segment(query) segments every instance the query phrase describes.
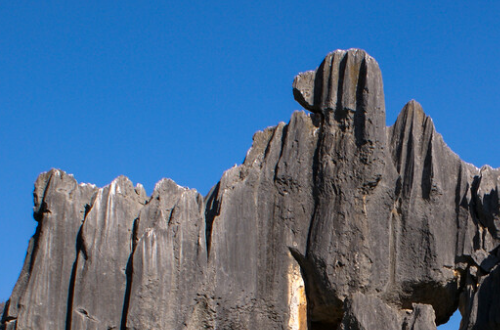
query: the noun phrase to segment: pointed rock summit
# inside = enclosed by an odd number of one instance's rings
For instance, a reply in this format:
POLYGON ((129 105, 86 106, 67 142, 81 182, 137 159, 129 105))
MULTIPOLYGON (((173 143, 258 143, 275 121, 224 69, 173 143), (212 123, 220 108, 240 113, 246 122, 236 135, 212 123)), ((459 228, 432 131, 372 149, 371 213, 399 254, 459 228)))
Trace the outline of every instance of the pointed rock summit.
POLYGON ((458 307, 463 317, 460 330, 500 329, 500 197, 500 170, 485 166, 480 169, 463 161, 448 148, 419 103, 413 100, 404 106, 394 125, 386 127, 382 77, 377 62, 361 49, 330 52, 316 70, 298 74, 293 83, 294 98, 312 114, 294 112, 288 124, 281 123, 257 133, 242 165, 228 169, 205 197, 166 178, 160 181, 149 198, 140 184, 135 186, 122 176, 103 188, 81 183, 59 169, 40 174, 34 189, 34 217, 39 226, 29 245, 24 267, 2 315, 0 329, 75 330, 211 329, 366 330, 408 330, 433 329, 446 322, 458 307))

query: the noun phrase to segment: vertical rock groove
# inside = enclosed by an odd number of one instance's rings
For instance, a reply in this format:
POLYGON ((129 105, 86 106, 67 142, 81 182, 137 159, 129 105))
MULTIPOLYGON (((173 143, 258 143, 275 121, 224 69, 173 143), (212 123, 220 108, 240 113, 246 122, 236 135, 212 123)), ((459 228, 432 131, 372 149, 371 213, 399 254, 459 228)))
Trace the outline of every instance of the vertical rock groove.
POLYGON ((137 244, 138 236, 137 238, 138 232, 138 226, 139 218, 136 218, 134 221, 131 240, 132 244, 131 252, 126 266, 126 287, 124 297, 123 307, 120 326, 120 330, 126 330, 127 319, 131 296, 131 292, 133 277, 133 258, 134 254, 137 244))
MULTIPOLYGON (((69 283, 67 303, 66 325, 65 328, 67 330, 72 330, 72 325, 73 303, 75 282, 76 278, 76 273, 78 265, 78 257, 79 253, 83 253, 85 257, 86 253, 83 248, 82 227, 80 227, 77 236, 76 241, 75 254, 75 258, 73 266, 71 271, 71 275, 69 283)), ((85 218, 89 209, 88 204, 85 208, 85 218)))
POLYGON ((212 235, 212 231, 213 223, 215 219, 220 213, 220 204, 216 197, 219 195, 220 186, 220 182, 215 185, 209 193, 206 205, 205 218, 205 234, 207 254, 207 259, 210 255, 210 251, 212 235))

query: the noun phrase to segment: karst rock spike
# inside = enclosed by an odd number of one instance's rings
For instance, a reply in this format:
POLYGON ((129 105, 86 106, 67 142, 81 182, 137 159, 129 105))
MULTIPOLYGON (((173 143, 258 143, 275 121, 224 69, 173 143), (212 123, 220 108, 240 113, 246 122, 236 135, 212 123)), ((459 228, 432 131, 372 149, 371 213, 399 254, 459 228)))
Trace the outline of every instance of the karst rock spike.
POLYGON ((242 165, 229 169, 205 197, 192 189, 182 188, 167 178, 160 181, 149 198, 140 184, 135 186, 123 175, 104 188, 78 183, 73 176, 55 168, 38 176, 34 192, 34 218, 39 224, 29 246, 22 272, 3 313, 0 329, 9 330, 207 329, 370 330, 408 330, 431 329, 447 321, 458 307, 462 315, 461 330, 500 329, 500 219, 499 198, 500 170, 485 166, 480 169, 463 161, 450 150, 416 100, 405 105, 393 126, 386 127, 382 78, 378 63, 363 50, 353 49, 329 53, 317 69, 299 74, 292 83, 295 99, 312 114, 294 112, 288 124, 281 123, 257 133, 242 165))

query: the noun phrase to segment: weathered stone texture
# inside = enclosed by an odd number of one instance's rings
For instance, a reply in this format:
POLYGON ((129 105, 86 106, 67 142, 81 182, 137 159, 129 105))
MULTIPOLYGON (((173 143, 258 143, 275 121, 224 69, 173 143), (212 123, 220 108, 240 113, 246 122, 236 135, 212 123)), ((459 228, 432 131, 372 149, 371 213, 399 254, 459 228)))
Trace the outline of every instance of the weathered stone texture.
POLYGON ((19 279, 8 302, 2 318, 2 325, 7 329, 36 329, 41 330, 64 329, 67 317, 67 306, 70 301, 71 281, 72 271, 77 253, 77 233, 84 220, 86 211, 89 207, 93 196, 98 189, 91 185, 78 184, 73 177, 59 170, 52 170, 40 175, 35 183, 34 198, 34 217, 38 224, 37 231, 30 241, 25 262, 19 279))
POLYGON ((289 122, 257 132, 243 164, 229 169, 205 197, 166 178, 157 184, 151 196, 122 176, 103 188, 80 184, 62 171, 54 170, 40 175, 35 185, 35 217, 39 226, 29 246, 24 268, 2 317, 1 329, 187 329, 225 329, 356 330, 367 329, 412 330, 437 329, 458 307, 463 315, 461 329, 499 329, 500 287, 500 214, 499 201, 500 169, 479 168, 464 162, 448 148, 417 101, 408 102, 392 127, 385 127, 385 105, 381 73, 376 61, 362 50, 330 52, 317 70, 298 74, 293 84, 295 99, 312 114, 294 112, 289 122))
POLYGON ((78 256, 76 261, 73 282, 72 312, 71 319, 67 321, 73 329, 116 329, 120 327, 127 281, 126 270, 129 257, 132 251, 133 223, 145 202, 146 195, 142 186, 134 187, 128 179, 122 176, 113 181, 110 185, 98 191, 88 212, 80 231, 78 239, 80 243, 78 256))
POLYGON ((126 312, 126 324, 128 329, 156 329, 181 328, 186 323, 196 304, 197 295, 201 290, 207 261, 203 197, 194 190, 190 190, 178 186, 170 180, 162 180, 156 187, 150 202, 141 211, 136 226, 142 229, 136 233, 138 239, 131 261, 130 277, 131 285, 129 308, 126 312), (156 220, 147 224, 148 220, 156 220))

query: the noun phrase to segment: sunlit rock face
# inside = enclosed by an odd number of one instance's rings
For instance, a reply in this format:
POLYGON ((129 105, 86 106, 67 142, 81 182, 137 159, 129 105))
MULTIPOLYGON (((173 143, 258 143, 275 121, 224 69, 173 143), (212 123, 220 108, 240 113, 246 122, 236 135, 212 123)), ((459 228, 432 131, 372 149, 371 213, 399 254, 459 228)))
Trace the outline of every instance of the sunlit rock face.
POLYGON ((1 319, 1 329, 77 329, 278 329, 301 330, 341 329, 345 330, 374 329, 403 330, 432 329, 445 322, 458 307, 463 316, 461 329, 500 329, 500 277, 499 273, 500 217, 499 198, 500 170, 486 166, 480 169, 464 162, 448 148, 417 101, 407 103, 393 126, 386 127, 382 76, 377 62, 363 50, 351 49, 329 53, 317 69, 299 74, 292 83, 295 100, 312 113, 294 112, 288 124, 282 123, 257 133, 242 165, 229 169, 205 197, 166 178, 158 183, 149 198, 142 187, 121 176, 104 188, 78 183, 72 176, 56 169, 40 175, 35 184, 34 217, 39 227, 30 242, 24 267, 1 319))

